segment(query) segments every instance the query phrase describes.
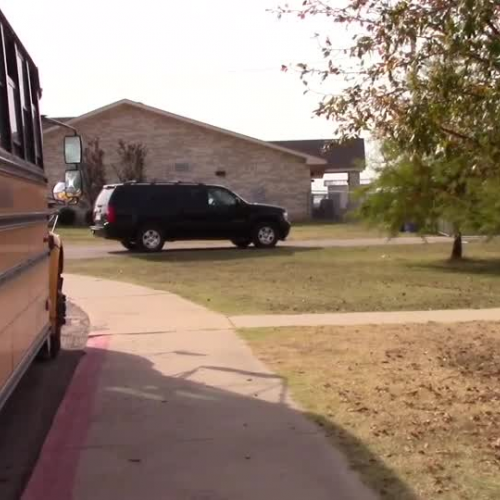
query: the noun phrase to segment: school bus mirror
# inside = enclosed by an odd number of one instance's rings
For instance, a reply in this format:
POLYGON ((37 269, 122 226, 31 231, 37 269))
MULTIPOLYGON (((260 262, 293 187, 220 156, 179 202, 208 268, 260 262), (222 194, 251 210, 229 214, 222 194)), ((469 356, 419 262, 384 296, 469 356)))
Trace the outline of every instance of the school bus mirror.
POLYGON ((73 135, 71 136, 66 136, 64 139, 64 153, 65 163, 69 165, 77 165, 82 163, 82 141, 81 136, 77 135, 73 135))
POLYGON ((58 202, 62 203, 66 203, 67 200, 66 195, 66 187, 65 182, 59 182, 54 186, 53 191, 53 198, 58 202))
POLYGON ((52 192, 53 198, 57 203, 66 205, 70 205, 77 204, 80 199, 82 194, 81 187, 78 187, 78 181, 73 174, 71 176, 64 182, 58 182, 54 187, 52 192))
POLYGON ((81 198, 83 190, 83 185, 82 174, 80 170, 67 170, 65 173, 65 190, 68 200, 76 200, 76 202, 81 198))

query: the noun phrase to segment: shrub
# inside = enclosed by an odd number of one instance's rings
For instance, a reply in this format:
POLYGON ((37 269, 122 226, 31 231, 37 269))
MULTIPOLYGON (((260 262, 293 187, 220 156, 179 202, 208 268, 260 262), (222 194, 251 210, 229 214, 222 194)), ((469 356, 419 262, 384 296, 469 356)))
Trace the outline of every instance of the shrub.
POLYGON ((63 226, 72 226, 75 224, 76 218, 76 211, 71 208, 65 207, 60 209, 58 222, 63 226))
POLYGON ((93 211, 92 209, 88 209, 85 213, 85 218, 84 218, 86 226, 87 225, 92 225, 94 221, 93 218, 93 211))

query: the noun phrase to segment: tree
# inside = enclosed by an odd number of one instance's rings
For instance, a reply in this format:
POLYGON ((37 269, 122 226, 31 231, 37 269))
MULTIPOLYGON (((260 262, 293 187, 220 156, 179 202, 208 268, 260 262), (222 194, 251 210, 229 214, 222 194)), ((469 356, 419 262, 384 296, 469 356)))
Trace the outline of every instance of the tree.
POLYGON ((93 138, 84 149, 83 160, 84 167, 83 169, 86 186, 85 193, 89 204, 93 207, 96 199, 102 188, 106 183, 106 173, 104 161, 105 153, 101 148, 99 138, 93 138))
POLYGON ((448 176, 443 176, 442 172, 452 172, 454 167, 459 172, 463 167, 458 159, 455 165, 448 161, 445 168, 427 158, 425 161, 415 156, 411 156, 387 140, 383 146, 384 163, 378 170, 377 181, 360 190, 359 194, 362 198, 360 214, 371 223, 383 228, 391 235, 396 235, 406 222, 413 222, 423 235, 437 231, 440 220, 444 219, 452 225, 455 236, 452 251, 452 259, 462 258, 462 245, 461 228, 479 227, 473 223, 479 201, 478 191, 473 187, 467 191, 467 196, 459 196, 460 192, 465 193, 468 184, 457 181, 453 183, 448 176))
POLYGON ((453 223, 455 230, 454 258, 461 258, 461 232, 465 226, 485 234, 495 234, 500 228, 500 215, 496 193, 500 182, 500 0, 344 0, 339 8, 323 0, 304 0, 295 10, 289 7, 280 8, 279 14, 295 14, 304 19, 308 16, 325 16, 335 25, 348 26, 352 31, 352 46, 342 49, 335 47, 330 35, 317 36, 325 64, 315 67, 299 63, 300 75, 308 89, 312 82, 323 82, 340 77, 346 85, 341 93, 327 95, 320 103, 315 114, 333 120, 339 137, 348 138, 367 132, 384 143, 388 159, 387 167, 364 195, 363 212, 369 219, 394 229, 404 216, 420 221, 422 228, 433 226, 440 217, 453 223), (338 56, 343 53, 349 56, 348 61, 338 56))
POLYGON ((117 152, 121 162, 117 165, 112 165, 118 177, 121 182, 131 181, 144 182, 146 179, 146 166, 147 148, 141 143, 126 143, 121 139, 118 144, 117 152))

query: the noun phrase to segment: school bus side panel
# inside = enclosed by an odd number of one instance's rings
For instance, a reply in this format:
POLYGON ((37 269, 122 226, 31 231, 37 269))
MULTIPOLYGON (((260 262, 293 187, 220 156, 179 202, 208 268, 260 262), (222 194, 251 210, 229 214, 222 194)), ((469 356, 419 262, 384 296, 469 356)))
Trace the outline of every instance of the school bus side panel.
POLYGON ((50 302, 50 316, 51 324, 54 330, 55 331, 60 323, 61 314, 65 317, 66 313, 64 304, 64 312, 60 312, 58 304, 59 300, 59 296, 62 292, 62 281, 60 282, 64 269, 64 253, 63 246, 60 236, 51 232, 50 239, 51 237, 50 266, 49 272, 50 276, 49 284, 50 302))
POLYGON ((0 390, 26 356, 30 355, 37 343, 37 339, 45 335, 49 326, 49 255, 47 221, 46 186, 43 177, 39 179, 14 175, 2 168, 2 158, 0 154, 0 390))

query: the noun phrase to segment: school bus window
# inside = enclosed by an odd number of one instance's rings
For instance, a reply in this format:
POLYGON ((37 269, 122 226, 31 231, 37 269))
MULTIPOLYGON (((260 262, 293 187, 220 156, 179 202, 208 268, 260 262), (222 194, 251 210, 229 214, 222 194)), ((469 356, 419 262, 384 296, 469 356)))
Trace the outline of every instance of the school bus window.
POLYGON ((41 125, 38 101, 39 97, 39 87, 40 89, 37 70, 28 66, 30 70, 28 79, 30 86, 31 107, 33 130, 33 134, 35 154, 35 163, 39 166, 43 168, 43 160, 41 132, 41 125))
POLYGON ((18 72, 18 63, 17 50, 13 40, 7 37, 6 42, 7 63, 8 83, 9 112, 12 144, 12 153, 24 159, 24 151, 21 109, 18 72))
POLYGON ((10 33, 6 32, 4 37, 5 49, 7 61, 7 71, 8 75, 13 81, 17 83, 17 67, 16 48, 15 43, 10 33))
POLYGON ((10 151, 10 138, 9 115, 7 95, 7 88, 0 85, 0 145, 5 149, 10 151))
POLYGON ((11 80, 9 80, 8 88, 9 108, 9 117, 11 129, 12 147, 12 152, 17 156, 23 157, 22 152, 23 152, 19 127, 20 124, 18 118, 19 118, 16 103, 17 92, 15 86, 11 80))
POLYGON ((0 22, 0 146, 15 155, 43 168, 43 159, 41 135, 41 127, 38 102, 40 90, 37 70, 23 50, 18 44, 15 37, 8 27, 0 22))
POLYGON ((28 62, 26 61, 18 54, 18 70, 20 86, 21 105, 22 113, 22 121, 24 126, 23 133, 24 131, 25 158, 32 163, 36 163, 35 152, 33 123, 33 119, 31 109, 31 100, 29 82, 29 71, 28 62))
POLYGON ((0 146, 11 152, 11 144, 9 120, 8 92, 6 66, 5 53, 3 44, 4 36, 3 26, 0 24, 0 146))
POLYGON ((40 117, 38 102, 40 90, 37 69, 16 42, 15 36, 0 23, 0 146, 17 156, 43 168, 43 160, 40 117))

